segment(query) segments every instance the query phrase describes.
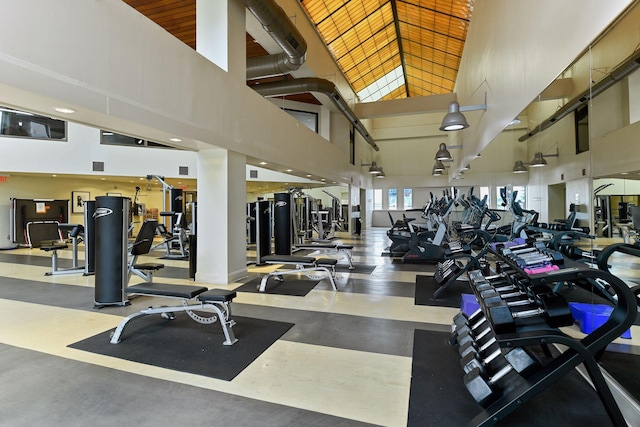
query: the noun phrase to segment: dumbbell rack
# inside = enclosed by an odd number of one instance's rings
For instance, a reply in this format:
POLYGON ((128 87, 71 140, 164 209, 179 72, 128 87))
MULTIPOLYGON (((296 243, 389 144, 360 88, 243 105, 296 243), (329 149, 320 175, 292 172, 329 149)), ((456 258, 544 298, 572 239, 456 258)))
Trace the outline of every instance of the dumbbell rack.
MULTIPOLYGON (((607 281, 619 297, 608 321, 603 325, 581 339, 572 338, 557 328, 550 328, 541 315, 538 321, 515 326, 515 332, 507 333, 495 333, 496 340, 503 349, 521 348, 539 346, 543 348, 553 344, 559 344, 567 348, 524 379, 520 377, 514 386, 510 387, 471 421, 470 426, 488 426, 494 424, 561 379, 579 365, 583 364, 610 419, 615 426, 623 426, 627 425, 596 362, 608 344, 621 335, 633 324, 637 314, 636 298, 626 284, 616 277, 604 271, 593 269, 581 263, 565 259, 559 270, 538 274, 528 275, 512 260, 489 248, 490 253, 499 260, 508 264, 513 274, 529 281, 529 286, 538 285, 553 286, 554 283, 580 281, 577 279, 598 278, 607 281)), ((479 301, 481 297, 475 287, 471 286, 479 301)))
POLYGON ((467 262, 464 266, 448 275, 442 277, 442 281, 435 280, 440 285, 434 292, 432 299, 437 299, 440 295, 443 292, 459 278, 473 268, 479 268, 479 260, 485 256, 488 250, 488 246, 477 254, 456 254, 446 258, 449 260, 454 260, 468 258, 467 262))

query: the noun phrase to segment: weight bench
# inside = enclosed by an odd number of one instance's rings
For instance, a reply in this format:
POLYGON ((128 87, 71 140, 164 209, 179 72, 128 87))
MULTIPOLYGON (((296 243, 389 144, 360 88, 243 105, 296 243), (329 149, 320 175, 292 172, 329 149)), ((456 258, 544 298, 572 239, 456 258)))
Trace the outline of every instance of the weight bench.
POLYGON ((321 271, 326 272, 331 283, 333 290, 338 291, 334 280, 335 272, 336 259, 328 258, 323 258, 319 259, 312 257, 307 257, 284 255, 268 255, 261 258, 261 263, 266 264, 276 264, 295 265, 295 269, 285 270, 277 270, 262 277, 258 290, 265 293, 267 281, 270 277, 275 276, 279 281, 283 281, 283 275, 290 274, 295 274, 303 272, 321 271))
POLYGON ((68 248, 67 244, 64 240, 58 241, 53 241, 48 244, 40 244, 40 250, 52 253, 52 271, 45 273, 45 276, 78 273, 83 273, 85 269, 85 266, 78 266, 78 242, 84 238, 84 226, 80 224, 58 224, 58 231, 61 236, 63 232, 67 232, 68 236, 71 240, 72 244, 72 267, 68 268, 59 268, 58 263, 58 255, 57 251, 59 250, 68 248))
POLYGON ((150 307, 128 316, 122 320, 116 328, 111 337, 110 343, 115 344, 119 343, 125 326, 132 320, 147 315, 160 314, 162 318, 171 320, 175 318, 175 312, 185 311, 194 321, 203 324, 212 324, 219 321, 225 336, 224 345, 233 345, 237 340, 234 335, 232 327, 235 323, 231 318, 231 309, 230 304, 236 295, 236 291, 229 291, 221 289, 208 289, 204 287, 147 282, 131 286, 126 289, 127 293, 160 297, 182 299, 182 306, 170 306, 150 307), (214 312, 211 316, 207 317, 194 311, 214 312))
POLYGON ((322 253, 328 255, 343 255, 346 259, 349 265, 349 270, 355 269, 355 268, 352 262, 351 250, 354 249, 352 245, 325 244, 324 244, 303 244, 295 246, 297 247, 295 248, 312 250, 316 252, 322 253))
POLYGON ((153 282, 153 273, 165 267, 164 264, 158 263, 138 263, 137 260, 140 255, 145 255, 150 252, 154 237, 156 228, 159 223, 155 220, 145 220, 135 240, 130 249, 128 265, 128 276, 129 280, 133 273, 147 282, 153 282))

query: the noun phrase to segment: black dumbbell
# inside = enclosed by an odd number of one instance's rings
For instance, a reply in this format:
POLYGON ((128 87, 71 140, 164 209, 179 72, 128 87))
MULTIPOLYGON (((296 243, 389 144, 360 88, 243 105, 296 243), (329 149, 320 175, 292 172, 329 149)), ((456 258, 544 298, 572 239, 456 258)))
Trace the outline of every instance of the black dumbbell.
POLYGON ((495 348, 499 348, 499 345, 494 334, 492 333, 485 335, 485 341, 480 340, 472 341, 468 341, 461 345, 458 350, 461 358, 463 358, 468 354, 472 354, 479 358, 482 358, 489 354, 491 354, 495 348))
MULTIPOLYGON (((513 369, 521 375, 526 377, 539 368, 541 365, 522 348, 516 347, 507 352, 503 355, 503 349, 499 348, 495 349, 487 358, 483 359, 476 358, 472 353, 467 354, 460 362, 465 373, 469 373, 475 368, 479 368, 483 374, 487 373, 486 368, 495 362, 500 362, 501 358, 513 367, 513 369)), ((501 363, 499 368, 503 367, 505 363, 501 363)))
POLYGON ((459 346, 462 347, 468 342, 477 342, 481 340, 490 334, 492 334, 492 329, 487 323, 483 329, 479 329, 475 330, 467 327, 467 328, 463 327, 457 334, 457 338, 456 339, 459 346))
POLYGON ((458 313, 454 318, 451 331, 450 344, 454 345, 458 344, 457 337, 466 330, 475 330, 483 324, 487 320, 486 317, 481 309, 477 309, 475 312, 468 316, 462 312, 458 313))
POLYGON ((511 307, 504 301, 493 306, 486 307, 485 310, 495 332, 499 334, 515 332, 517 319, 523 319, 537 317, 542 317, 550 327, 556 328, 563 326, 569 326, 573 324, 574 320, 568 303, 562 296, 553 292, 535 295, 536 303, 534 307, 530 309, 522 311, 512 311, 511 307))
POLYGON ((511 365, 507 364, 503 368, 496 372, 493 376, 489 377, 479 368, 473 368, 469 373, 465 374, 463 379, 465 386, 476 402, 485 408, 499 398, 501 394, 499 382, 503 381, 509 374, 517 375, 511 365))
POLYGON ((552 292, 552 288, 547 285, 541 284, 537 284, 532 286, 526 286, 523 291, 520 287, 511 292, 502 293, 497 290, 491 291, 491 290, 480 292, 480 304, 485 307, 499 305, 505 300, 508 306, 526 305, 527 304, 536 303, 535 299, 537 295, 545 293, 552 292), (519 298, 514 301, 506 301, 512 298, 519 298))
POLYGON ((485 357, 483 357, 477 353, 471 352, 466 353, 460 360, 460 364, 465 374, 469 373, 475 368, 480 369, 486 375, 487 370, 493 368, 492 370, 498 370, 503 367, 506 363, 503 355, 502 350, 499 346, 495 346, 489 354, 485 357))

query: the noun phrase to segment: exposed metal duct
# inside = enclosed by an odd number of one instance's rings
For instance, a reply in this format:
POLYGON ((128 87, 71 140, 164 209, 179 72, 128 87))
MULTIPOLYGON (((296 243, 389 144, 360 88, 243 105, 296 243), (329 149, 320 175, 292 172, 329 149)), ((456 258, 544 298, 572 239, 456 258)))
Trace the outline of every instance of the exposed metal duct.
POLYGON ((371 146, 378 152, 379 148, 365 127, 349 107, 338 91, 334 83, 328 80, 319 78, 301 78, 299 79, 270 83, 253 85, 252 88, 261 95, 267 97, 272 97, 289 95, 310 92, 317 92, 327 95, 348 120, 352 123, 354 127, 371 146))
POLYGON ((243 4, 256 18, 274 41, 283 49, 283 53, 247 59, 246 71, 248 79, 286 74, 299 69, 301 65, 305 62, 307 46, 305 40, 292 23, 282 8, 272 0, 242 0, 243 4))
POLYGON ((592 89, 587 89, 579 95, 568 102, 551 116, 545 120, 529 132, 518 139, 520 141, 525 141, 537 133, 547 129, 561 119, 569 114, 588 101, 604 91, 633 72, 640 67, 640 49, 637 49, 626 59, 612 70, 609 74, 593 85, 592 89))

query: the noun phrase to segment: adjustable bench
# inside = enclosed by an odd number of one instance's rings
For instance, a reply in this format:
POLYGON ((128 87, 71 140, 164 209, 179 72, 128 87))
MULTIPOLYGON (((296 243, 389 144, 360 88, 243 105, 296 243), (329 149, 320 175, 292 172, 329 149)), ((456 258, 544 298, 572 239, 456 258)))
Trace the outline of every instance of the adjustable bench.
POLYGON ((297 274, 303 272, 323 271, 326 272, 331 283, 333 290, 338 291, 334 280, 335 272, 336 259, 326 258, 319 259, 312 257, 307 257, 284 255, 268 255, 261 258, 261 263, 266 264, 276 264, 295 265, 295 269, 285 270, 277 270, 267 274, 261 280, 258 290, 265 293, 267 281, 270 277, 275 276, 278 280, 282 281, 285 274, 297 274))
POLYGON ((311 250, 315 251, 310 256, 317 252, 328 255, 343 255, 346 259, 349 265, 349 269, 353 269, 355 268, 352 262, 351 250, 354 249, 352 245, 324 244, 301 244, 296 246, 296 248, 303 249, 311 250))
POLYGON ((219 321, 225 336, 224 345, 233 345, 237 340, 234 335, 232 327, 235 323, 231 318, 231 309, 230 305, 237 292, 220 289, 207 289, 206 287, 147 282, 127 287, 126 292, 135 294, 169 298, 177 298, 182 300, 182 306, 172 306, 150 307, 128 316, 121 321, 112 335, 110 342, 115 345, 121 341, 121 336, 126 325, 132 320, 146 315, 159 314, 166 319, 175 319, 175 312, 185 311, 194 321, 203 324, 212 324, 219 321), (197 313, 193 310, 214 312, 211 316, 207 317, 197 313))
POLYGON ((48 244, 40 244, 40 250, 52 253, 52 270, 45 273, 45 276, 78 273, 83 273, 85 269, 85 266, 79 266, 78 259, 78 242, 84 239, 84 226, 80 224, 58 224, 58 232, 61 236, 62 232, 66 232, 72 243, 72 267, 68 268, 59 268, 58 263, 58 255, 57 251, 59 250, 68 248, 67 242, 63 241, 53 241, 48 244))
POLYGON ((128 265, 128 278, 130 278, 133 273, 146 282, 153 282, 153 274, 164 267, 164 264, 158 263, 138 263, 137 260, 140 255, 146 255, 150 252, 154 237, 156 228, 158 224, 156 220, 145 220, 135 240, 130 249, 128 265))

